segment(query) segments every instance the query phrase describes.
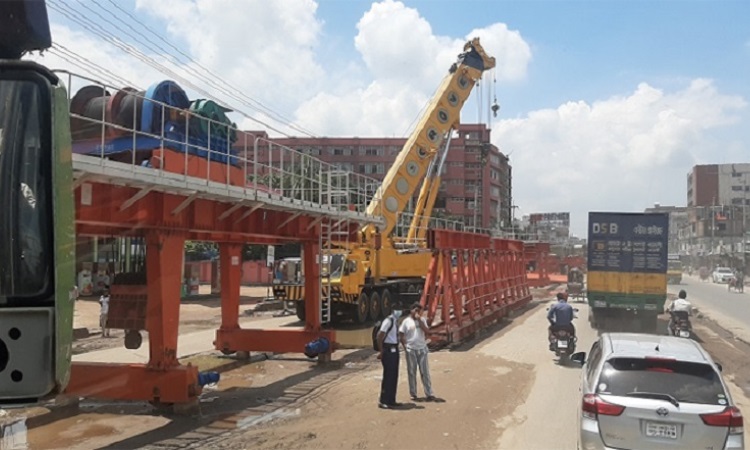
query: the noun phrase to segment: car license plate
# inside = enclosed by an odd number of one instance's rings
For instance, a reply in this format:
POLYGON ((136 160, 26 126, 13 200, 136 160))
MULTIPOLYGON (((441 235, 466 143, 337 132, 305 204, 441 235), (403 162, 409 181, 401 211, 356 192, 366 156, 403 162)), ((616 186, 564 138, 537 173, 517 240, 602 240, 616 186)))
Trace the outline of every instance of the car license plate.
POLYGON ((646 435, 649 437, 660 437, 672 439, 677 439, 677 426, 675 425, 663 424, 650 422, 646 422, 646 435))
POLYGON ((568 341, 566 340, 558 340, 557 343, 557 347, 560 348, 564 349, 568 348, 568 341))
POLYGON ((689 338, 690 337, 690 333, 689 331, 681 330, 679 334, 680 334, 680 338, 681 337, 689 338))

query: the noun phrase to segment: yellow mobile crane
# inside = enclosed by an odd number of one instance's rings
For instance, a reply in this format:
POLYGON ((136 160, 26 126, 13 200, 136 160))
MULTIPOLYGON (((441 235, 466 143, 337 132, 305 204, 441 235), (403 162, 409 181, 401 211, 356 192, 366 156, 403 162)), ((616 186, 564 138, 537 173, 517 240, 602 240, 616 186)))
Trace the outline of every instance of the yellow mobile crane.
MULTIPOLYGON (((495 59, 485 53, 477 37, 465 44, 464 49, 445 77, 418 124, 392 165, 366 211, 370 214, 381 214, 383 218, 382 228, 368 225, 360 230, 358 241, 351 243, 331 243, 339 249, 324 256, 326 279, 324 283, 321 314, 323 321, 330 321, 339 316, 350 316, 359 324, 389 315, 394 305, 404 303, 410 294, 416 294, 423 285, 431 255, 425 244, 424 237, 440 183, 440 170, 448 150, 451 134, 458 128, 461 109, 484 72, 495 67, 495 59), (393 235, 400 215, 405 211, 421 181, 422 186, 416 205, 414 216, 406 240, 393 235)), ((301 295, 304 290, 300 284, 275 285, 274 294, 278 299, 295 302, 297 316, 302 320, 306 316, 301 295)))

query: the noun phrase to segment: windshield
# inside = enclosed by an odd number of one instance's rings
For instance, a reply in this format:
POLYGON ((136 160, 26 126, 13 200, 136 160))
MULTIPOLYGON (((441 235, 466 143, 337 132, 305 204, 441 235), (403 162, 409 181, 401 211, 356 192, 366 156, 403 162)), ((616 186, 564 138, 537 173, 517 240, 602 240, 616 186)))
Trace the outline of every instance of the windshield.
POLYGON ((727 399, 718 374, 710 365, 706 364, 668 360, 653 360, 638 358, 617 358, 607 361, 602 372, 596 392, 622 396, 637 393, 647 393, 666 394, 672 396, 679 402, 706 404, 726 404, 727 399))
POLYGON ((337 254, 339 255, 331 255, 330 258, 330 265, 329 265, 332 278, 333 277, 340 277, 343 266, 344 260, 344 255, 337 254))
POLYGON ((41 160, 49 156, 45 154, 45 134, 42 128, 44 109, 38 107, 43 98, 41 87, 34 81, 11 80, 0 80, 0 197, 2 213, 0 217, 0 298, 41 296, 47 291, 52 261, 51 244, 48 234, 50 217, 49 196, 45 185, 50 178, 49 165, 40 164, 41 160))
POLYGON ((668 269, 671 270, 681 270, 682 266, 680 261, 669 261, 668 264, 668 269))

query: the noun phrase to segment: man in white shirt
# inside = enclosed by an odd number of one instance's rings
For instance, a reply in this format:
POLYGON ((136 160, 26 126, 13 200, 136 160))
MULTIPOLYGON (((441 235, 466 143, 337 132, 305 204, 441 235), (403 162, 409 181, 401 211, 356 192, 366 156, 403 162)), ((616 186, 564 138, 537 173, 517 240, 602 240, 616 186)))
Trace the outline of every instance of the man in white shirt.
POLYGON ((668 306, 667 311, 670 315, 670 320, 668 326, 668 332, 671 333, 672 327, 674 320, 674 313, 678 313, 683 315, 690 316, 692 309, 692 305, 686 298, 687 294, 685 290, 681 290, 678 294, 678 298, 675 300, 668 306))
POLYGON ((418 367, 421 377, 427 401, 432 401, 436 399, 432 390, 428 361, 428 351, 426 338, 426 334, 429 330, 426 320, 421 316, 422 306, 418 303, 414 303, 410 310, 410 314, 402 323, 399 329, 399 337, 406 351, 407 368, 410 394, 412 400, 417 400, 417 384, 416 373, 418 367))
POLYGON ((100 326, 102 330, 102 337, 110 337, 109 329, 107 327, 107 322, 110 298, 109 291, 105 289, 99 301, 101 306, 100 313, 100 326))

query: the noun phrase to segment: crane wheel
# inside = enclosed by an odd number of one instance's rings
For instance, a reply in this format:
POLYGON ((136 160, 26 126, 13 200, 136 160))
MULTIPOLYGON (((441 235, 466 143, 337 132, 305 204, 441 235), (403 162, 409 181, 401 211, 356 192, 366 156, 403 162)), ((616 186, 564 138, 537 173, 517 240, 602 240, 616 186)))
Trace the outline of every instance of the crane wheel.
POLYGON ((374 321, 378 320, 381 314, 381 297, 378 291, 373 290, 370 294, 369 299, 369 318, 374 321))
POLYGON ((363 324, 367 321, 369 312, 369 298, 366 292, 361 292, 359 296, 355 305, 356 307, 355 319, 357 323, 363 324))
POLYGON ((384 318, 390 315, 392 311, 393 307, 392 295, 388 289, 384 289, 381 296, 380 303, 381 303, 380 310, 381 317, 384 318))

